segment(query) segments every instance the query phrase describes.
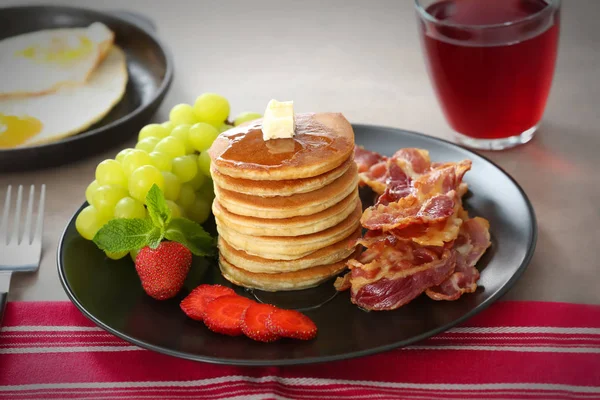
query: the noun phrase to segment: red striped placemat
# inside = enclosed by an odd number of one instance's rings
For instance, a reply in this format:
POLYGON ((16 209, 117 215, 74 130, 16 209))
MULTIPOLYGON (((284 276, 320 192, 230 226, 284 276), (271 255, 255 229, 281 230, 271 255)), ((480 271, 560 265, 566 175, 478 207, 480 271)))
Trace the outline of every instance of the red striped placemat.
POLYGON ((96 327, 69 302, 20 302, 8 304, 4 324, 0 332, 0 399, 226 399, 329 399, 347 397, 362 399, 465 399, 600 399, 600 306, 542 302, 499 302, 461 326, 413 346, 359 359, 294 367, 233 367, 187 361, 140 349, 96 327))

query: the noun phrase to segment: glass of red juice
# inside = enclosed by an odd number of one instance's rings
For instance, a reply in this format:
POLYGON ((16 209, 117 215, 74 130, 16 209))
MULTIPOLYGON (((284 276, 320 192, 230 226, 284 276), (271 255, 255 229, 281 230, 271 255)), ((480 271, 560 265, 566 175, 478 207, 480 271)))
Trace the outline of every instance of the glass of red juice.
POLYGON ((526 143, 532 139, 543 116, 553 79, 558 47, 560 18, 560 0, 415 0, 422 46, 429 75, 435 90, 441 108, 459 143, 471 148, 491 150, 500 150, 526 143))

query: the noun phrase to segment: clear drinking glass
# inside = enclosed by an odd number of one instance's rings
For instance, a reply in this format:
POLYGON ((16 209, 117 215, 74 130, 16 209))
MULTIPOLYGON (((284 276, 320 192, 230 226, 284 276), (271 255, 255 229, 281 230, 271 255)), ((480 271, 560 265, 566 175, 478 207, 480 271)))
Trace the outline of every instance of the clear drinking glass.
POLYGON ((414 0, 419 21, 419 32, 429 75, 441 107, 449 124, 455 132, 457 141, 466 146, 480 149, 499 150, 525 143, 532 139, 543 115, 553 79, 558 48, 560 21, 560 0, 414 0))

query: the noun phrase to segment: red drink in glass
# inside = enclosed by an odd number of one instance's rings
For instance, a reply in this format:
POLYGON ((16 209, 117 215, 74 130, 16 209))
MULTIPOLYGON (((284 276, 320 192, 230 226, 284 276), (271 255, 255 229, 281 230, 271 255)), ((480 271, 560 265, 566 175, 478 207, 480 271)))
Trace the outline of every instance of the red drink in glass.
POLYGON ((442 109, 451 127, 456 131, 459 141, 468 146, 487 149, 502 149, 530 141, 543 115, 553 78, 559 37, 559 0, 458 0, 424 1, 416 0, 421 22, 420 27, 428 70, 442 109))

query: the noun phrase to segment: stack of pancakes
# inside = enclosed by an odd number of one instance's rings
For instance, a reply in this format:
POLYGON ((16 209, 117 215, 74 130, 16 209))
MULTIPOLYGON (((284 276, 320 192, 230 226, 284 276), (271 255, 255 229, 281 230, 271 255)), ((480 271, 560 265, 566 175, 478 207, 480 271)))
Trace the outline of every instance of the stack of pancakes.
POLYGON ((355 249, 352 242, 360 236, 360 220, 362 209, 358 191, 358 176, 354 156, 354 135, 350 123, 339 113, 296 114, 296 130, 294 138, 263 140, 260 119, 222 133, 209 150, 215 193, 215 199, 212 206, 218 231, 219 265, 225 278, 237 285, 269 291, 297 290, 315 286, 342 272, 345 268, 346 260, 354 254, 355 249))

